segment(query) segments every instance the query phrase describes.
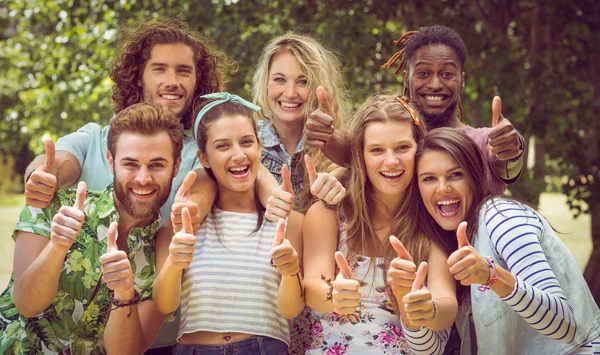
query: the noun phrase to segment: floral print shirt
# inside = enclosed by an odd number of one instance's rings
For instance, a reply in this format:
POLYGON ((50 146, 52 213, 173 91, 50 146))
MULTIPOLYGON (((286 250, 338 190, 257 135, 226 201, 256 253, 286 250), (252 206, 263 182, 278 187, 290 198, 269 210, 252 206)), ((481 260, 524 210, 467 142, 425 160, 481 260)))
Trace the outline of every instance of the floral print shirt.
MULTIPOLYGON (((119 219, 113 198, 113 185, 100 192, 88 191, 84 205, 85 221, 81 231, 66 256, 60 276, 57 293, 51 305, 44 311, 35 317, 27 318, 21 315, 15 305, 13 297, 14 289, 14 280, 12 276, 7 288, 0 297, 0 354, 56 354, 68 348, 72 354, 101 354, 105 352, 103 344, 104 328, 108 320, 110 307, 108 289, 101 279, 100 258, 106 251, 106 236, 110 223, 119 219)), ((134 284, 141 297, 142 301, 150 298, 155 275, 154 235, 159 223, 158 218, 148 227, 132 229, 127 239, 128 255, 134 275, 134 284)), ((77 190, 58 191, 49 206, 43 209, 35 208, 26 205, 14 230, 34 233, 50 239, 50 230, 52 219, 62 205, 73 206, 77 190)))
POLYGON ((405 339, 399 318, 395 313, 390 299, 394 295, 385 286, 383 280, 383 272, 387 272, 387 267, 383 263, 383 258, 375 258, 372 266, 371 258, 363 256, 353 256, 347 260, 352 270, 355 279, 360 281, 361 301, 356 313, 340 316, 335 312, 323 314, 316 311, 312 311, 318 319, 312 323, 311 330, 313 341, 307 354, 323 354, 332 355, 355 354, 410 354, 410 349, 405 339))

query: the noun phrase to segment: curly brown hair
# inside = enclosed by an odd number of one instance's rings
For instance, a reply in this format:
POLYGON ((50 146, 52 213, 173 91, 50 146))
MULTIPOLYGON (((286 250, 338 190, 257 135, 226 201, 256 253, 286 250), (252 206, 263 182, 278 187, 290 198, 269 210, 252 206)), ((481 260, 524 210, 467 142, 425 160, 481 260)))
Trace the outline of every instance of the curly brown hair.
MULTIPOLYGON (((154 21, 140 24, 135 28, 124 29, 121 34, 120 43, 124 44, 112 64, 110 76, 114 83, 112 91, 112 108, 116 115, 122 110, 133 104, 139 103, 143 101, 142 77, 146 63, 150 58, 153 47, 157 44, 173 44, 180 43, 188 46, 193 50, 196 67, 196 87, 193 97, 197 97, 205 94, 223 91, 223 65, 224 61, 223 54, 215 49, 213 43, 196 32, 189 29, 185 23, 176 19, 165 21, 154 21)), ((191 111, 183 113, 181 121, 186 129, 191 128, 191 111)))

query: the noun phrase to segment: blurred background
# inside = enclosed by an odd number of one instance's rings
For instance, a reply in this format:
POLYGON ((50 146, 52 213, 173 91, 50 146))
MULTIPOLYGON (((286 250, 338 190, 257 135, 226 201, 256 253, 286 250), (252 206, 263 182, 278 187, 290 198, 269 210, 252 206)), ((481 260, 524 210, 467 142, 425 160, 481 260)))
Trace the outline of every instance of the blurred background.
POLYGON ((429 25, 440 24, 452 27, 463 37, 470 54, 464 69, 467 80, 463 96, 466 123, 473 126, 491 126, 491 100, 496 94, 502 98, 503 115, 511 121, 528 141, 527 168, 517 184, 509 187, 513 195, 539 205, 574 254, 598 303, 600 298, 600 175, 600 2, 596 0, 464 0, 460 1, 306 0, 301 1, 235 0, 14 0, 0 3, 0 288, 4 288, 10 276, 14 243, 10 236, 24 202, 21 194, 24 169, 35 155, 43 152, 42 135, 49 134, 55 138, 74 131, 89 121, 107 124, 111 117, 109 72, 121 27, 156 18, 179 18, 215 42, 231 63, 225 67, 228 80, 227 90, 251 99, 251 76, 262 48, 270 38, 290 30, 312 35, 341 56, 348 93, 348 114, 369 96, 378 92, 401 93, 403 79, 379 68, 397 50, 392 42, 406 31, 429 25))

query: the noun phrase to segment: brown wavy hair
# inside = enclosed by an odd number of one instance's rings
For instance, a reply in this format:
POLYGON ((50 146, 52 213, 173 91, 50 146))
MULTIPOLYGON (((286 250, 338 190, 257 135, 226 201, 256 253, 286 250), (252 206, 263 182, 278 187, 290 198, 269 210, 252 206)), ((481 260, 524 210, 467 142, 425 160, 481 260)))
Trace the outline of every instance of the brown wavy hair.
MULTIPOLYGON (((150 58, 153 47, 157 44, 175 44, 180 43, 188 46, 193 50, 196 69, 196 85, 193 97, 197 97, 205 94, 222 91, 224 83, 222 75, 224 59, 222 54, 215 49, 212 42, 194 31, 190 30, 185 23, 176 19, 163 22, 155 21, 139 24, 137 28, 127 28, 122 31, 119 42, 124 44, 112 64, 110 76, 114 83, 112 91, 112 109, 117 114, 126 107, 143 101, 142 77, 146 63, 150 58)), ((191 110, 184 113, 180 119, 186 129, 191 128, 191 110)))
MULTIPOLYGON (((364 156, 364 137, 367 126, 375 122, 394 122, 409 123, 412 128, 413 139, 418 143, 425 136, 425 128, 422 122, 417 126, 408 110, 397 100, 396 96, 386 95, 378 95, 367 101, 357 112, 351 122, 350 130, 352 155, 347 194, 342 203, 342 210, 345 221, 346 243, 349 255, 369 253, 384 258, 384 270, 388 268, 390 263, 397 255, 389 241, 383 242, 377 237, 373 221, 377 202, 373 186, 367 177, 364 156)), ((413 258, 416 265, 428 259, 430 238, 423 231, 419 222, 417 205, 412 202, 420 198, 417 181, 411 176, 412 180, 407 187, 403 203, 397 211, 391 211, 390 234, 396 236, 404 245, 413 258)), ((387 273, 384 271, 384 282, 387 284, 387 273)), ((396 308, 395 298, 391 297, 396 308)))

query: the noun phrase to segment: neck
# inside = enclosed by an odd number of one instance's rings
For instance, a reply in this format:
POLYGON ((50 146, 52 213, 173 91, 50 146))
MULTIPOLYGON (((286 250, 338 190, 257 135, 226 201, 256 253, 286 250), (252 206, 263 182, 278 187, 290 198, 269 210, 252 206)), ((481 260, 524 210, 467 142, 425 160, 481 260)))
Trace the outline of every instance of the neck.
POLYGON ((155 219, 157 215, 144 219, 140 219, 130 215, 123 206, 117 198, 115 193, 113 191, 113 197, 116 209, 119 215, 118 227, 119 235, 128 235, 132 228, 138 228, 145 227, 151 224, 155 219))
MULTIPOLYGON (((392 219, 396 214, 404 201, 405 193, 398 195, 384 195, 377 191, 375 193, 375 213, 373 217, 374 226, 376 230, 382 230, 385 228, 389 229, 390 223, 392 219)), ((385 239, 389 237, 386 233, 379 235, 380 239, 385 239)))
POLYGON ((256 207, 254 193, 253 189, 246 191, 239 192, 230 190, 219 184, 218 191, 218 196, 215 202, 216 207, 224 211, 246 213, 256 213, 256 207))
POLYGON ((278 135, 286 151, 291 156, 292 156, 300 139, 302 139, 303 131, 303 122, 285 122, 276 118, 272 120, 278 135))

